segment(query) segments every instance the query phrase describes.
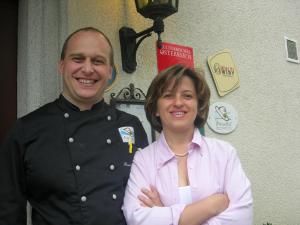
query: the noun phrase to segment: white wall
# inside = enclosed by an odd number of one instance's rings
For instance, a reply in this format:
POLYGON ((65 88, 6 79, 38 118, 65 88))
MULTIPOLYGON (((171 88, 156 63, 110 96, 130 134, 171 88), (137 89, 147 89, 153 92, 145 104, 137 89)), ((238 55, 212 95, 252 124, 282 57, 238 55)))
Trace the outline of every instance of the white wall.
MULTIPOLYGON (((252 183, 254 198, 254 224, 261 225, 267 222, 271 222, 275 225, 298 225, 300 220, 300 122, 299 118, 300 108, 300 65, 287 62, 285 52, 284 39, 285 35, 300 41, 300 1, 286 0, 259 0, 245 1, 235 0, 227 1, 181 0, 178 13, 165 20, 165 31, 162 36, 163 41, 186 45, 194 47, 195 67, 204 66, 207 79, 212 91, 212 102, 223 101, 232 104, 238 112, 239 122, 237 129, 233 133, 226 135, 218 135, 206 127, 206 135, 223 139, 229 141, 236 147, 244 167, 252 183), (230 49, 236 64, 240 77, 241 87, 222 98, 218 97, 214 84, 206 64, 207 57, 226 48, 230 49)), ((118 34, 119 28, 124 25, 133 27, 138 32, 152 25, 151 21, 144 18, 136 13, 134 1, 114 0, 107 1, 91 0, 66 0, 59 3, 64 2, 65 11, 60 12, 60 22, 64 24, 65 31, 61 31, 60 36, 65 36, 74 30, 83 26, 94 26, 105 32, 111 40, 115 51, 115 58, 119 74, 118 83, 110 90, 115 93, 132 82, 146 92, 149 84, 156 74, 155 35, 144 40, 137 52, 138 67, 134 74, 127 74, 121 70, 120 48, 118 34)), ((41 86, 33 95, 29 89, 27 96, 19 99, 18 105, 22 106, 27 102, 33 101, 32 95, 41 102, 59 93, 59 86, 57 81, 54 85, 55 93, 43 92, 45 87, 41 86)), ((32 60, 43 68, 40 72, 40 76, 49 72, 50 67, 44 67, 42 61, 28 49, 26 57, 18 60, 32 60)), ((27 70, 18 72, 20 79, 32 79, 36 71, 28 67, 27 70)), ((34 24, 28 23, 28 36, 34 38, 32 33, 34 24)), ((47 53, 58 56, 56 48, 47 53)), ((34 109, 37 105, 31 104, 27 111, 34 109)), ((49 0, 43 1, 45 5, 53 3, 49 0)), ((36 89, 34 84, 22 83, 36 89)), ((51 60, 51 68, 56 67, 55 63, 51 60)), ((41 25, 44 29, 48 29, 45 25, 41 25)), ((110 96, 107 92, 106 99, 110 96)), ((60 5, 56 6, 63 10, 60 5)))
POLYGON ((17 88, 18 104, 17 106, 18 116, 21 116, 35 109, 56 97, 61 90, 62 86, 61 78, 57 73, 57 64, 61 46, 65 35, 67 16, 65 12, 67 7, 66 1, 54 0, 19 0, 18 49, 18 65, 17 88))

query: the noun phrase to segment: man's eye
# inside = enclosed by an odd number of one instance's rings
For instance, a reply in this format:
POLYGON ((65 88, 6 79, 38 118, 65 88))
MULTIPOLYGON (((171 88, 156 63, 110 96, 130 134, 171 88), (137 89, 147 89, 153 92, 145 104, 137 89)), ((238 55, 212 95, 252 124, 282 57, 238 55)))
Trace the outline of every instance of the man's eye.
POLYGON ((75 62, 79 62, 78 63, 83 61, 84 59, 79 57, 75 57, 71 59, 75 62))
POLYGON ((96 65, 100 65, 105 64, 105 61, 100 59, 97 59, 93 60, 93 63, 96 65))

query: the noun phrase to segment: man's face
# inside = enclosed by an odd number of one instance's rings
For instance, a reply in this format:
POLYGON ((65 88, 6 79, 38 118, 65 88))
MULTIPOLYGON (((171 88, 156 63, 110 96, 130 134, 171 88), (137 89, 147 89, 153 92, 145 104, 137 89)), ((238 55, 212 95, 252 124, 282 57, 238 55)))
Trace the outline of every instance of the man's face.
POLYGON ((103 99, 103 94, 107 85, 107 81, 111 78, 112 70, 110 63, 110 59, 111 49, 106 39, 99 33, 92 31, 80 31, 72 36, 68 42, 65 54, 65 58, 60 61, 59 69, 60 73, 63 77, 63 96, 67 98, 71 102, 82 110, 90 109, 92 105, 103 99))

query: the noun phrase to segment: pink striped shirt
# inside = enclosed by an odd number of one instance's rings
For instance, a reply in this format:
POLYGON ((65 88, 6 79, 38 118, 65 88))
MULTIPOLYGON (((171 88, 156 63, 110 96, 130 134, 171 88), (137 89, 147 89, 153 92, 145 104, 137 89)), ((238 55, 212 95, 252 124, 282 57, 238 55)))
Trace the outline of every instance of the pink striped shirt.
MULTIPOLYGON (((192 196, 193 201, 201 200, 215 193, 226 193, 230 200, 230 205, 225 211, 205 222, 205 225, 252 225, 252 202, 251 185, 243 170, 235 149, 229 143, 215 139, 205 137, 201 135, 197 128, 195 129, 193 139, 189 146, 188 151, 187 167, 192 196)), ((128 225, 177 225, 181 214, 186 204, 179 204, 177 159, 167 144, 163 132, 157 141, 153 143, 144 149, 136 152, 133 162, 125 194, 124 203, 122 207, 128 225), (141 188, 146 187, 148 189, 150 184, 156 187, 158 191, 164 207, 142 207, 137 197, 141 192, 141 188)))

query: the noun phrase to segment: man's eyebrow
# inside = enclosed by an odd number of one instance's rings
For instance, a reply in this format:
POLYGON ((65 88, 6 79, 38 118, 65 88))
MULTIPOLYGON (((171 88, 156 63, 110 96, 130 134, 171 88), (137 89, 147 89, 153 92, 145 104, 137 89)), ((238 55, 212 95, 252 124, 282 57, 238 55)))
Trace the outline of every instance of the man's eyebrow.
MULTIPOLYGON (((69 57, 85 57, 85 55, 81 53, 72 53, 74 54, 70 54, 69 57)), ((97 55, 90 57, 93 58, 98 58, 105 59, 106 61, 106 57, 101 55, 97 55)))
POLYGON ((69 57, 83 57, 85 56, 81 53, 72 53, 74 54, 70 54, 69 57))
POLYGON ((106 57, 101 55, 96 55, 91 58, 97 58, 106 59, 106 57))

